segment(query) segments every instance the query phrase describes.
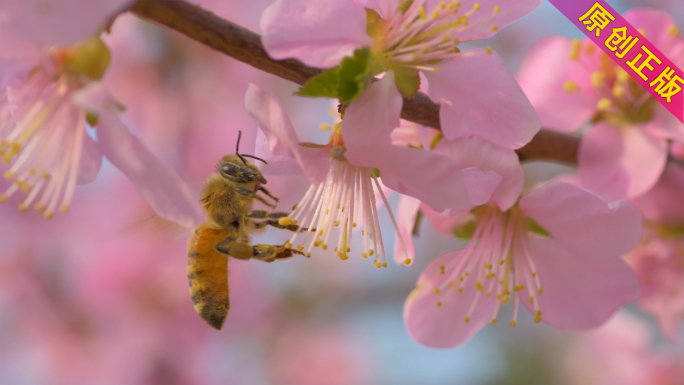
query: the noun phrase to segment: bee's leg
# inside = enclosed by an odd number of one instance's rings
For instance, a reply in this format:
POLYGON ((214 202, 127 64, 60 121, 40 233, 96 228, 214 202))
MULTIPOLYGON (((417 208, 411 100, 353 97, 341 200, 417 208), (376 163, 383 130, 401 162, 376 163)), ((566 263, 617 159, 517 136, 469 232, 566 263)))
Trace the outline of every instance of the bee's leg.
POLYGON ((289 213, 283 212, 271 212, 264 210, 253 210, 244 215, 248 218, 255 218, 260 219, 264 218, 277 219, 281 218, 286 217, 290 214, 289 213))
POLYGON ((252 245, 227 239, 216 244, 216 250, 221 253, 229 255, 235 258, 244 260, 255 259, 262 260, 268 262, 272 262, 278 259, 286 259, 292 257, 293 253, 301 254, 300 252, 286 248, 283 246, 278 246, 262 244, 252 245))
POLYGON ((265 205, 272 208, 275 208, 276 206, 267 202, 264 198, 258 195, 254 192, 242 187, 237 187, 236 186, 235 191, 242 195, 246 197, 251 197, 259 201, 265 205))
MULTIPOLYGON (((256 224, 262 227, 267 225, 275 227, 280 229, 284 229, 295 232, 298 231, 302 232, 307 231, 309 231, 309 228, 303 227, 301 227, 295 224, 283 225, 280 224, 278 220, 266 220, 258 223, 256 224), (265 223, 264 226, 260 224, 265 223)), ((314 231, 317 229, 313 229, 310 231, 314 231)))
POLYGON ((276 203, 279 202, 279 198, 276 197, 271 194, 269 190, 268 190, 264 187, 260 185, 258 189, 258 191, 260 191, 262 192, 275 201, 276 203))

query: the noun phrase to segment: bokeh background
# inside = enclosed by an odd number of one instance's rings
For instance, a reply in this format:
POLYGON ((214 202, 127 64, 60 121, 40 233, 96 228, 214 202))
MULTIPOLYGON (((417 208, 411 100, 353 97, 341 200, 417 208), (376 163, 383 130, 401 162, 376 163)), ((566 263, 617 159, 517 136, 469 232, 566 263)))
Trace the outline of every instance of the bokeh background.
MULTIPOLYGON (((469 342, 452 350, 433 350, 415 343, 404 329, 402 306, 424 266, 433 258, 460 244, 433 231, 425 220, 420 229, 417 263, 412 267, 391 265, 377 270, 370 261, 353 256, 346 262, 319 250, 309 259, 298 257, 273 264, 230 260, 231 311, 222 332, 214 331, 195 314, 187 289, 185 240, 153 226, 139 226, 151 214, 131 184, 117 169, 105 163, 95 183, 79 187, 70 213, 47 220, 36 212, 20 213, 12 201, 0 207, 0 384, 286 384, 311 385, 341 384, 684 384, 684 340, 664 340, 650 317, 631 307, 621 312, 603 327, 587 333, 566 333, 532 321, 526 312, 514 330, 505 323, 487 326, 469 342)), ((316 129, 321 122, 331 122, 329 101, 292 98, 295 85, 224 56, 178 34, 128 15, 121 15, 105 38, 113 53, 113 63, 104 80, 126 108, 124 121, 156 154, 175 168, 197 194, 219 156, 233 152, 238 130, 254 130, 254 125, 244 109, 244 94, 250 81, 278 95, 302 138, 315 142, 326 137, 316 129)), ((501 31, 492 39, 469 44, 466 48, 491 45, 514 72, 524 52, 540 37, 552 34, 583 36, 546 0, 537 10, 501 31)), ((271 0, 202 0, 200 4, 218 15, 258 32, 260 14, 271 0)), ((292 207, 309 187, 305 178, 269 178, 268 188, 281 198, 281 208, 292 207)), ((608 0, 620 12, 636 7, 652 7, 668 11, 684 31, 683 0, 608 0)), ((533 164, 524 166, 531 179, 547 178, 559 169, 533 164)), ((385 242, 391 256, 394 234, 387 213, 381 209, 385 242)), ((271 229, 254 241, 282 243, 287 235, 271 229)), ((390 195, 390 204, 395 207, 399 196, 390 195)))

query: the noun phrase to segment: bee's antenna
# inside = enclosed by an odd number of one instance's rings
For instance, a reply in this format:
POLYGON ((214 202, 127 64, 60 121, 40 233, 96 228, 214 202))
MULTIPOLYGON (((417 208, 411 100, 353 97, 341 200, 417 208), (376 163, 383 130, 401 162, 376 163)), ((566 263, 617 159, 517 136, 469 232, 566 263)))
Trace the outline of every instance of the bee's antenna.
POLYGON ((241 138, 241 130, 239 130, 238 133, 238 137, 236 147, 236 155, 242 160, 245 165, 247 164, 246 160, 243 157, 239 152, 239 146, 241 138))
POLYGON ((260 161, 266 164, 267 164, 267 162, 261 158, 251 155, 243 154, 240 155, 242 156, 252 158, 260 161))

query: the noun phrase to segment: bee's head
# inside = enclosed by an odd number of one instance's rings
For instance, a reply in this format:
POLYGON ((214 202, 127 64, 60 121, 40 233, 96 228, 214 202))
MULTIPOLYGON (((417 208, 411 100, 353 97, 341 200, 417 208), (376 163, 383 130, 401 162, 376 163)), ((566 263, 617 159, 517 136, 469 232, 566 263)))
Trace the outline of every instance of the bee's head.
POLYGON ((242 156, 236 154, 234 155, 225 155, 217 164, 217 171, 225 178, 236 183, 250 183, 255 182, 261 184, 266 184, 267 181, 256 166, 252 163, 248 161, 242 156))

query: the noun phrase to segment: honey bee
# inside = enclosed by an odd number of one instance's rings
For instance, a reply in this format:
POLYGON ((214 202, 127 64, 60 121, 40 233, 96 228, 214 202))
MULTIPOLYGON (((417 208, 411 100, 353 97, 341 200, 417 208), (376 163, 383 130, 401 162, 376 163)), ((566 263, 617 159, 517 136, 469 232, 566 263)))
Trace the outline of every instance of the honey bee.
POLYGON ((297 224, 288 223, 283 226, 278 219, 287 217, 288 213, 252 209, 254 199, 271 208, 277 207, 258 194, 263 193, 277 204, 278 200, 262 185, 268 183, 256 165, 246 160, 246 156, 267 163, 258 157, 239 153, 240 132, 238 138, 235 155, 224 155, 217 163, 216 172, 209 177, 204 186, 201 200, 209 221, 197 227, 187 243, 188 261, 187 273, 189 281, 189 290, 196 310, 200 317, 217 330, 221 329, 230 308, 228 278, 228 256, 243 260, 256 259, 268 262, 289 258, 296 254, 303 254, 297 250, 282 246, 263 244, 252 245, 250 235, 259 229, 271 226, 292 231, 299 231, 297 224))

